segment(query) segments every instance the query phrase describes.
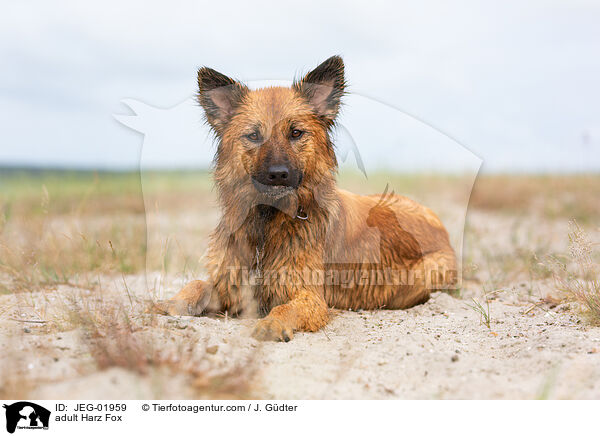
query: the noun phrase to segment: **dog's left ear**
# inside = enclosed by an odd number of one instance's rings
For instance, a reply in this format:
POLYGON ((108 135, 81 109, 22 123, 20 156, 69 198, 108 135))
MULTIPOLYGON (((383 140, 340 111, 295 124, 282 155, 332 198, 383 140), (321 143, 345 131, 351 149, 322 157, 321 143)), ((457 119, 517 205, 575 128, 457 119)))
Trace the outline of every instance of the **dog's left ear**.
POLYGON ((344 75, 344 64, 341 56, 332 56, 306 75, 299 81, 294 81, 293 88, 301 94, 311 105, 318 114, 327 120, 329 124, 332 124, 337 116, 346 85, 344 75))

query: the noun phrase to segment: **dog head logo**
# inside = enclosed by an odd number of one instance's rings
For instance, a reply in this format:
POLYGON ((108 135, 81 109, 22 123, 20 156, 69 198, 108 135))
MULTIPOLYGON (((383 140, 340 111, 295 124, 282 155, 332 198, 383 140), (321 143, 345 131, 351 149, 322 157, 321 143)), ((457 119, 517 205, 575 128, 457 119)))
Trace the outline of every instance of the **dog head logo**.
POLYGON ((51 412, 43 407, 31 402, 22 401, 8 405, 4 405, 6 417, 6 428, 9 433, 14 433, 16 429, 48 429, 51 412))

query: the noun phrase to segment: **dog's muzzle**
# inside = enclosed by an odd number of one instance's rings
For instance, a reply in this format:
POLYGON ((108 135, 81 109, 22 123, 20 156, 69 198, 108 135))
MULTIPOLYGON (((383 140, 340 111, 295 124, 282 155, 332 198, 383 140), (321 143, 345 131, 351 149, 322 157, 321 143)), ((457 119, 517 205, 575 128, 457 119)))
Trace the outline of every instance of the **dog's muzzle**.
POLYGON ((262 169, 251 177, 253 184, 259 193, 272 198, 280 198, 291 193, 298 188, 302 180, 302 172, 285 164, 278 164, 276 165, 270 165, 266 168, 262 169))
POLYGON ((294 192, 295 188, 291 186, 275 185, 266 185, 260 182, 253 177, 252 176, 252 181, 254 186, 260 194, 266 197, 273 199, 277 199, 282 198, 294 192))

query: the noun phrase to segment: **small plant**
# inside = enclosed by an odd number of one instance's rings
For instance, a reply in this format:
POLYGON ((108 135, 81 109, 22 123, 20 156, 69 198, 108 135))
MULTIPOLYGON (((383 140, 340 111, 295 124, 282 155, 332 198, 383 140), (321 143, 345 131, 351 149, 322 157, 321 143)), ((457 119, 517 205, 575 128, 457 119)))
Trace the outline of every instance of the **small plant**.
POLYGON ((467 305, 480 315, 480 322, 484 325, 489 329, 491 329, 491 318, 490 305, 490 301, 487 297, 487 294, 484 294, 485 306, 480 302, 474 298, 471 299, 473 304, 466 303, 467 305))

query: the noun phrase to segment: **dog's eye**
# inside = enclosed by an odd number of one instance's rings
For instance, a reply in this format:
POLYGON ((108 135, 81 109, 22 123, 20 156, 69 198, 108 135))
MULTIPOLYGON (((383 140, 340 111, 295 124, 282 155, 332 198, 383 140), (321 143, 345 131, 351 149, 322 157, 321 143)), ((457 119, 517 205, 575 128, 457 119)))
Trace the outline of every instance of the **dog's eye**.
POLYGON ((259 136, 258 133, 254 132, 247 135, 246 134, 246 138, 250 140, 251 141, 255 142, 259 140, 259 136))
POLYGON ((295 139, 297 139, 301 137, 304 133, 303 131, 297 129, 293 129, 291 133, 291 137, 295 139))

